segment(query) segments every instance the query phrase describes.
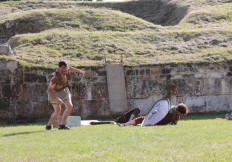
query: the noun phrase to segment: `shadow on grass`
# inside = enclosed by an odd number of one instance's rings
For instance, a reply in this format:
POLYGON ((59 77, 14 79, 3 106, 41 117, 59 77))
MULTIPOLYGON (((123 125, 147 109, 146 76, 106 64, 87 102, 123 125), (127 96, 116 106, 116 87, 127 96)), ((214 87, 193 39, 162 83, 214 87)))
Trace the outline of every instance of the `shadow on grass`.
MULTIPOLYGON (((225 115, 230 112, 211 112, 207 113, 191 113, 186 116, 181 116, 181 120, 204 120, 215 119, 222 118, 220 119, 225 119, 225 115)), ((25 123, 25 122, 12 124, 13 123, 9 124, 8 122, 0 121, 0 127, 5 127, 14 126, 12 127, 23 126, 34 125, 43 126, 41 125, 45 126, 48 120, 48 118, 40 119, 35 120, 32 122, 25 123)), ((93 117, 88 118, 88 120, 92 120, 109 121, 113 121, 117 118, 114 116, 110 116, 112 117, 105 117, 99 118, 93 117)), ((28 134, 30 132, 25 132, 25 134, 28 134)), ((118 114, 117 117, 119 116, 118 114)))
POLYGON ((31 120, 33 119, 29 120, 25 119, 26 120, 21 119, 20 120, 6 121, 0 121, 0 127, 8 127, 10 126, 15 127, 20 126, 24 126, 33 125, 31 126, 36 125, 45 126, 48 121, 48 119, 35 119, 31 120))
POLYGON ((8 137, 20 135, 33 134, 34 133, 45 132, 45 130, 41 130, 37 131, 33 131, 21 132, 11 133, 2 135, 2 137, 8 137))

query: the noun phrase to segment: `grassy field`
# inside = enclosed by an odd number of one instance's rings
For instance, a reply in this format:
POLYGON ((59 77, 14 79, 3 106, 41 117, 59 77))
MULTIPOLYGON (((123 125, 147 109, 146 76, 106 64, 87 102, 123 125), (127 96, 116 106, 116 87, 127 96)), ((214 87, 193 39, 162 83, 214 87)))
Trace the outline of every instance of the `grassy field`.
POLYGON ((145 127, 141 128, 140 126, 120 127, 113 125, 84 126, 78 127, 72 127, 72 129, 67 131, 62 131, 55 129, 48 131, 44 131, 44 124, 39 123, 35 124, 14 126, 4 125, 0 126, 0 161, 87 161, 147 161, 194 161, 231 161, 232 143, 231 137, 232 133, 231 125, 231 121, 223 119, 225 114, 194 114, 184 118, 175 126, 169 125, 165 126, 145 127))

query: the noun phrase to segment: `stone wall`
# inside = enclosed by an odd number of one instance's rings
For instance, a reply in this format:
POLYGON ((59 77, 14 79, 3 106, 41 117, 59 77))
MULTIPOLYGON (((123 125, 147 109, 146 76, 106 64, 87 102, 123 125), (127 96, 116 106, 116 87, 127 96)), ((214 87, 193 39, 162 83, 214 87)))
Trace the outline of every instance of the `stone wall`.
MULTIPOLYGON (((14 61, 2 61, 1 59, 0 64, 0 119, 25 119, 40 118, 49 117, 53 110, 52 106, 48 103, 47 94, 46 92, 51 73, 55 70, 39 69, 32 69, 24 68, 20 67, 18 63, 14 61)), ((108 98, 108 94, 106 77, 106 73, 104 68, 98 67, 100 68, 89 68, 83 69, 86 73, 84 78, 81 78, 77 75, 72 75, 72 98, 74 106, 73 115, 79 115, 85 118, 89 116, 108 116, 110 115, 108 98)))
POLYGON ((129 108, 136 107, 141 107, 143 111, 143 114, 147 112, 154 103, 156 101, 161 98, 165 97, 170 99, 171 104, 175 104, 179 102, 183 102, 187 104, 190 108, 190 112, 207 112, 232 111, 232 63, 213 63, 211 64, 198 64, 176 65, 169 65, 153 66, 141 67, 125 68, 126 78, 127 92, 127 96, 129 104, 129 108))
POLYGON ((10 119, 41 118, 48 115, 48 108, 46 90, 49 72, 40 69, 36 70, 27 70, 20 67, 17 62, 13 61, 6 61, 0 60, 0 77, 1 75, 0 82, 0 119, 10 119))
MULTIPOLYGON (((232 111, 232 63, 214 63, 212 64, 191 64, 146 66, 130 67, 124 67, 128 105, 128 110, 137 107, 141 107, 142 114, 146 114, 157 99, 168 97, 173 105, 181 101, 185 102, 189 107, 191 112, 232 111)), ((54 70, 40 69, 34 69, 22 68, 17 62, 13 61, 0 60, 0 119, 24 119, 49 117, 53 111, 52 106, 48 104, 46 91, 50 76, 54 70)), ((72 76, 72 97, 74 108, 72 115, 79 115, 83 118, 98 117, 106 117, 112 115, 110 110, 105 67, 89 67, 87 68, 80 68, 86 72, 84 78, 80 78, 77 74, 72 76)))

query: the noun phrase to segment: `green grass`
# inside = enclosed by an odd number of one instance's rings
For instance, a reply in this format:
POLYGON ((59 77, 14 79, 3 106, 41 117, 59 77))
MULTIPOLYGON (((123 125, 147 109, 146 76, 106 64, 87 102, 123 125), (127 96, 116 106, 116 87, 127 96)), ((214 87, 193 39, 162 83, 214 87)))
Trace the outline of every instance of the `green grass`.
POLYGON ((93 5, 85 6, 81 6, 82 2, 69 1, 38 3, 40 2, 10 2, 0 3, 0 8, 7 7, 0 19, 0 24, 4 28, 5 19, 13 22, 12 29, 8 28, 6 33, 18 33, 9 40, 9 42, 15 54, 12 56, 4 56, 0 55, 0 59, 11 59, 16 60, 25 66, 32 67, 42 67, 54 68, 59 60, 67 60, 71 66, 103 66, 106 60, 110 62, 120 62, 123 55, 124 65, 131 66, 145 65, 190 63, 207 62, 206 63, 232 61, 231 53, 232 51, 231 46, 232 42, 230 38, 232 33, 232 3, 225 3, 209 2, 205 0, 189 0, 182 2, 172 0, 172 3, 179 5, 189 5, 189 12, 179 24, 175 26, 164 26, 155 25, 139 18, 125 13, 104 8, 94 8, 95 3, 88 3, 93 5), (211 43, 219 41, 219 43, 211 43))
POLYGON ((232 132, 231 125, 231 121, 223 119, 225 114, 194 114, 184 118, 175 126, 168 125, 166 126, 144 127, 135 126, 125 127, 119 127, 115 125, 108 125, 88 126, 74 127, 69 131, 61 131, 54 129, 51 131, 45 131, 43 124, 21 125, 15 126, 3 125, 0 129, 0 148, 1 152, 0 157, 1 161, 100 161, 184 161, 230 161, 232 150, 232 143, 231 136, 232 132))
POLYGON ((212 24, 217 24, 221 26, 222 27, 226 25, 226 24, 231 26, 232 20, 232 4, 223 4, 221 5, 209 6, 205 6, 197 8, 191 10, 188 15, 187 14, 183 20, 182 20, 180 24, 185 23, 191 24, 195 26, 195 27, 206 28, 212 28, 212 24))
POLYGON ((208 36, 211 40, 220 38, 225 39, 229 32, 225 31, 214 31, 208 30, 199 32, 198 30, 177 30, 169 31, 172 29, 166 29, 160 32, 150 31, 124 32, 105 32, 101 31, 97 32, 84 32, 56 29, 58 30, 49 30, 36 34, 29 34, 19 35, 12 37, 9 43, 17 54, 17 55, 9 57, 29 63, 34 66, 42 65, 46 67, 52 65, 55 67, 56 62, 60 60, 67 60, 71 65, 80 66, 86 66, 90 65, 95 66, 102 66, 105 64, 105 60, 119 62, 121 61, 121 55, 123 55, 123 60, 125 65, 134 66, 138 65, 174 63, 187 63, 229 61, 231 60, 231 47, 221 47, 218 45, 214 45, 210 44, 210 39, 208 44, 204 45, 204 38, 208 36), (186 40, 189 45, 186 45, 186 40))
POLYGON ((0 19, 0 24, 5 22, 7 20, 13 21, 18 23, 18 27, 13 28, 16 30, 18 34, 22 33, 31 32, 40 32, 49 29, 54 29, 59 28, 66 29, 90 31, 104 30, 105 31, 109 30, 112 31, 130 31, 139 30, 147 28, 155 29, 157 27, 153 24, 148 22, 131 15, 120 12, 107 9, 92 9, 84 7, 80 7, 79 9, 41 9, 19 12, 3 15, 0 19))

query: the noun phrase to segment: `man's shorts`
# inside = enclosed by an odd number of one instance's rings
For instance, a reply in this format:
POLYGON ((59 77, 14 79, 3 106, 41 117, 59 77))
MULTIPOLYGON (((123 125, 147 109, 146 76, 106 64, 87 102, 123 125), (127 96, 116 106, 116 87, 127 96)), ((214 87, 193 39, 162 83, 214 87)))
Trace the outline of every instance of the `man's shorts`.
POLYGON ((141 124, 143 121, 145 117, 146 116, 143 116, 135 118, 135 121, 136 125, 139 124, 141 124))
MULTIPOLYGON (((54 95, 59 99, 64 102, 65 101, 69 100, 71 103, 71 96, 70 92, 68 88, 66 88, 60 91, 53 90, 54 95)), ((48 94, 48 100, 49 100, 51 104, 62 104, 59 102, 55 99, 51 99, 48 94)))
POLYGON ((127 112, 123 115, 117 118, 116 121, 116 122, 120 123, 124 123, 128 122, 132 114, 136 115, 134 116, 137 117, 141 110, 139 109, 141 108, 136 108, 132 110, 128 112, 127 112))

